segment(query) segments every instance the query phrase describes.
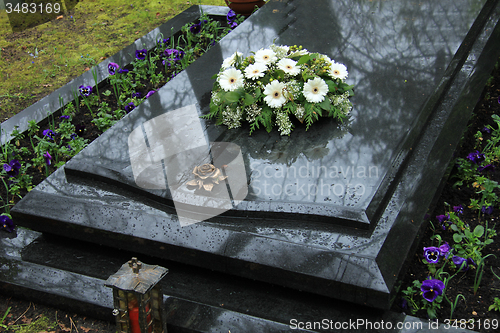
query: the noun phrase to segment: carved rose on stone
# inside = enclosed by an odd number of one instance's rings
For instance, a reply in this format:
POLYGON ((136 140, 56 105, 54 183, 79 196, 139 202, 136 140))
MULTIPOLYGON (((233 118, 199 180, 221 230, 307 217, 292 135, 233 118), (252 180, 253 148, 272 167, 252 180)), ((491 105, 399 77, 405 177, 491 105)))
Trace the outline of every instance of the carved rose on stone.
POLYGON ((193 171, 196 178, 186 183, 187 185, 192 186, 198 186, 199 189, 203 188, 208 191, 212 191, 214 184, 219 184, 220 181, 224 180, 228 177, 223 175, 221 170, 213 165, 208 163, 200 166, 196 166, 193 171))

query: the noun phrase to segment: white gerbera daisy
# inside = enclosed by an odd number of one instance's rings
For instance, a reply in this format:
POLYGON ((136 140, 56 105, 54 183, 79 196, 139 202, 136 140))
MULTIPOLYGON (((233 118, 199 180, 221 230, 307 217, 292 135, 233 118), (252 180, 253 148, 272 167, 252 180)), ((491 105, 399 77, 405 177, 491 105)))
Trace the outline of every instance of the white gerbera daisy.
POLYGON ((285 87, 284 83, 277 81, 279 80, 274 80, 265 86, 264 93, 266 95, 264 98, 265 101, 270 107, 275 108, 281 107, 286 101, 286 99, 283 94, 283 90, 285 87))
POLYGON ((328 86, 323 79, 317 77, 313 79, 310 79, 304 84, 303 93, 307 101, 311 103, 318 103, 323 101, 324 97, 328 92, 328 86))
POLYGON ((300 69, 297 65, 296 66, 297 62, 291 59, 287 58, 282 58, 277 64, 278 68, 282 70, 287 74, 294 76, 300 73, 300 69))
POLYGON ((241 57, 244 55, 240 52, 235 52, 234 54, 229 57, 225 59, 224 59, 223 63, 221 67, 224 69, 226 69, 234 65, 237 57, 241 57))
POLYGON ((240 70, 238 70, 234 68, 228 68, 223 72, 219 75, 218 80, 219 85, 226 91, 233 91, 238 88, 243 86, 244 84, 244 79, 243 75, 240 70))
POLYGON ((246 78, 251 79, 256 79, 264 76, 267 69, 267 66, 263 63, 257 63, 249 65, 245 69, 245 74, 246 78))
POLYGON ((329 75, 333 78, 337 78, 343 80, 344 80, 347 78, 348 74, 346 66, 340 63, 332 63, 330 68, 329 75))
POLYGON ((261 49, 255 53, 255 61, 258 63, 263 63, 267 65, 272 63, 276 61, 277 59, 275 52, 270 49, 261 49))

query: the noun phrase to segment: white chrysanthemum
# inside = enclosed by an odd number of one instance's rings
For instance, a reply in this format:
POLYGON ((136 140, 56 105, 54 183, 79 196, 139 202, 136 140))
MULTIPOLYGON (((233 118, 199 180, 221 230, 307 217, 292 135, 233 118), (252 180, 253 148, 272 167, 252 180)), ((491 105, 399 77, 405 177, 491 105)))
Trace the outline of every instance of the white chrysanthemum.
POLYGON ((310 53, 305 49, 301 49, 301 50, 296 51, 288 56, 291 58, 302 56, 310 53))
POLYGON ((283 90, 285 86, 283 83, 278 81, 279 80, 274 80, 265 86, 264 93, 266 95, 264 98, 265 101, 270 107, 275 108, 281 107, 286 101, 286 98, 284 97, 283 90))
POLYGON ((218 80, 219 85, 226 91, 233 91, 238 88, 243 86, 244 84, 244 79, 243 75, 240 70, 238 70, 234 68, 228 68, 223 72, 219 75, 218 80))
POLYGON ((287 74, 294 76, 300 73, 300 69, 297 65, 297 62, 291 59, 287 58, 282 58, 277 64, 278 68, 282 70, 287 74))
POLYGON ((333 62, 327 55, 321 54, 320 54, 319 58, 329 64, 333 63, 333 62))
POLYGON ((223 60, 222 69, 226 69, 234 65, 237 57, 241 57, 244 55, 240 52, 235 52, 234 54, 229 57, 223 60))
POLYGON ((323 79, 317 77, 313 79, 310 79, 304 84, 303 93, 307 101, 311 103, 318 103, 323 101, 324 97, 328 92, 328 86, 323 79))
POLYGON ((257 63, 249 65, 245 69, 245 74, 246 78, 251 79, 256 79, 264 76, 267 69, 267 66, 263 63, 257 63))
POLYGON ((261 49, 255 53, 255 61, 258 63, 263 63, 267 65, 272 63, 276 61, 277 59, 275 52, 270 49, 261 49))
POLYGON ((270 47, 275 53, 278 58, 283 58, 288 54, 289 48, 288 46, 284 45, 282 45, 278 46, 273 44, 270 47))
POLYGON ((343 80, 344 80, 347 78, 348 74, 346 66, 340 63, 332 63, 331 66, 329 73, 329 75, 333 78, 337 78, 343 80))

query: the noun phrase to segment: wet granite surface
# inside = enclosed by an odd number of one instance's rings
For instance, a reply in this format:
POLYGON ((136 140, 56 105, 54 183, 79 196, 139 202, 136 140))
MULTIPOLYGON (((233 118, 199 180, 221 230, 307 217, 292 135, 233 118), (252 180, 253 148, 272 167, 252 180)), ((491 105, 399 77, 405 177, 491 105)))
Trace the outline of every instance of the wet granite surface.
MULTIPOLYGON (((190 266, 206 269, 382 309, 388 309, 393 300, 398 276, 422 226, 422 219, 439 187, 452 154, 498 54, 500 8, 497 1, 446 1, 398 2, 374 1, 354 3, 347 1, 323 1, 313 8, 303 1, 271 1, 206 54, 26 196, 12 211, 17 223, 40 231, 96 243, 190 266), (195 108, 199 115, 207 113, 212 83, 211 76, 218 71, 223 59, 237 50, 246 54, 268 46, 274 39, 277 44, 300 44, 309 50, 327 54, 333 59, 346 64, 350 73, 348 83, 355 84, 354 107, 350 121, 341 126, 330 121, 315 125, 307 132, 297 127, 289 138, 260 131, 248 137, 248 128, 233 130, 217 127, 210 121, 199 119, 199 140, 209 147, 210 142, 228 142, 238 146, 245 165, 248 194, 243 200, 233 200, 233 207, 223 214, 182 228, 168 183, 164 189, 142 188, 136 185, 129 154, 129 136, 138 127, 146 134, 145 123, 182 107, 195 108), (292 193, 294 188, 307 190, 309 185, 326 191, 314 194, 292 193), (272 191, 273 187, 292 191, 272 191)), ((187 179, 193 168, 186 168, 178 179, 187 179)), ((166 148, 171 142, 147 141, 166 148)), ((198 157, 204 161, 209 156, 206 152, 198 157)), ((160 160, 170 156, 160 154, 160 160)))
MULTIPOLYGON (((173 262, 161 261, 156 263, 172 270, 160 283, 165 294, 163 303, 168 332, 291 332, 329 332, 333 331, 352 332, 406 332, 429 331, 429 322, 405 315, 342 302, 334 302, 326 297, 248 280, 173 262)), ((104 286, 105 280, 130 259, 133 253, 80 241, 75 241, 18 228, 17 235, 0 234, 0 293, 20 297, 28 297, 32 301, 43 302, 105 320, 114 321, 112 314, 112 290, 104 286)), ((140 260, 148 263, 157 259, 141 255, 140 260)), ((443 328, 437 329, 435 325, 431 332, 449 332, 443 328)))

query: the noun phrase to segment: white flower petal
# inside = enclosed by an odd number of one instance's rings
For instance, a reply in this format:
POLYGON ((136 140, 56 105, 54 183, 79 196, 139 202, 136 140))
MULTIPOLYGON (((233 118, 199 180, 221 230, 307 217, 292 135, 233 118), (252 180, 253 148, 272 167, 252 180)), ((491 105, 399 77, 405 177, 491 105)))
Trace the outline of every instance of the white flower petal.
POLYGON ((348 74, 346 66, 340 63, 332 63, 329 74, 332 78, 337 78, 343 80, 344 80, 347 78, 348 74))
POLYGON ((235 52, 234 54, 229 57, 223 60, 222 69, 226 69, 234 65, 237 57, 241 57, 244 55, 240 52, 235 52))
POLYGON ((250 65, 245 68, 245 77, 249 79, 256 79, 264 76, 267 69, 267 66, 263 63, 256 63, 250 65))
POLYGON ((275 52, 270 49, 261 49, 255 53, 255 61, 258 63, 263 63, 267 65, 275 62, 277 59, 275 52))
POLYGON ((265 101, 270 107, 275 108, 281 107, 286 101, 286 98, 284 97, 283 90, 285 88, 285 84, 276 80, 274 80, 265 86, 264 93, 266 95, 264 98, 265 101))
POLYGON ((307 101, 311 103, 319 103, 323 101, 324 97, 328 92, 328 86, 323 79, 317 77, 313 79, 310 79, 304 84, 303 93, 307 101))
POLYGON ((277 64, 278 68, 282 70, 287 74, 294 76, 300 73, 300 69, 297 65, 297 62, 291 59, 287 58, 282 58, 277 64))
POLYGON ((226 91, 233 91, 238 88, 243 86, 244 84, 244 78, 242 72, 234 68, 230 68, 228 69, 227 69, 219 75, 218 80, 219 85, 226 91))

